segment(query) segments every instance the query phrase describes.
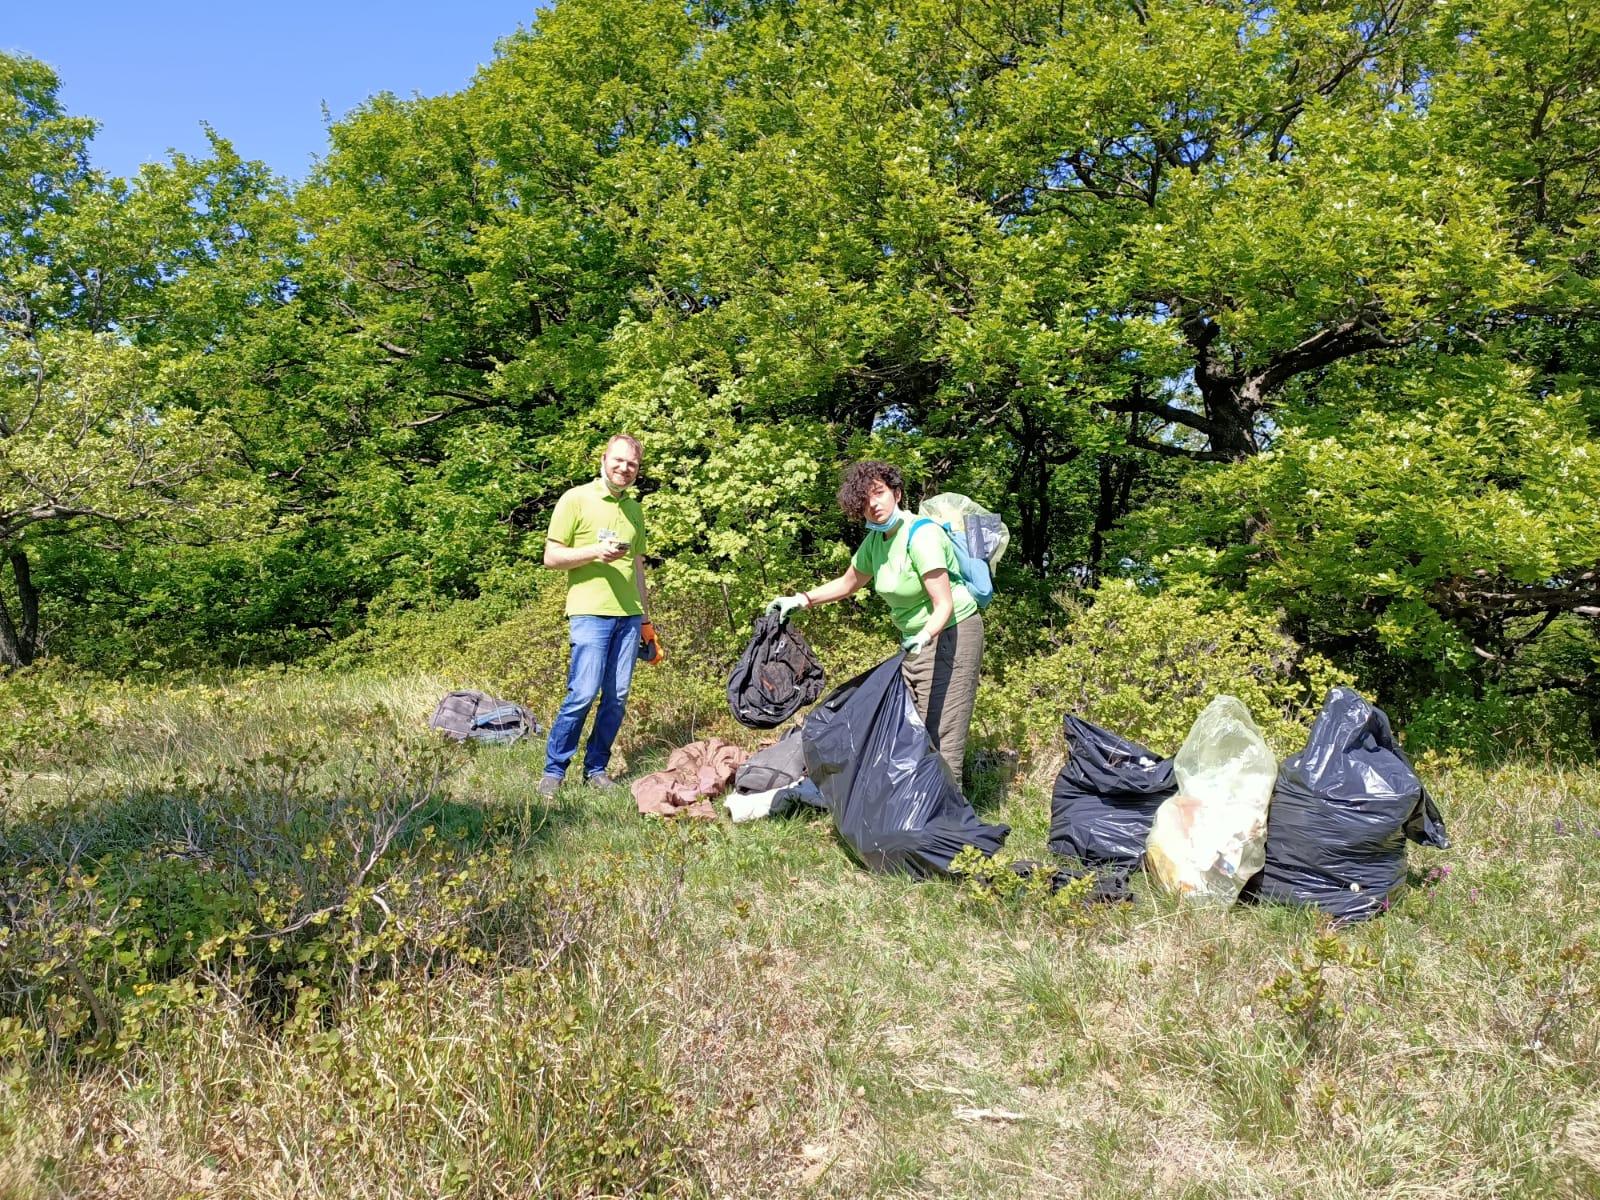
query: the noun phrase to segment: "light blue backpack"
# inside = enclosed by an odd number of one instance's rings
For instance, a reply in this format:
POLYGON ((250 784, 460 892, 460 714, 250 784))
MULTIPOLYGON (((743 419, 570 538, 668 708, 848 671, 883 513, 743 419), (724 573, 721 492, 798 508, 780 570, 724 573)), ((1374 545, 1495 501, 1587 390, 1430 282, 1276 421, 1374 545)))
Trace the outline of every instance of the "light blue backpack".
POLYGON ((974 554, 968 547, 966 538, 957 535, 948 523, 938 523, 927 517, 920 517, 912 523, 908 537, 908 552, 911 540, 921 526, 937 524, 949 538, 955 550, 959 577, 980 609, 986 609, 993 597, 994 587, 990 565, 985 559, 974 554))

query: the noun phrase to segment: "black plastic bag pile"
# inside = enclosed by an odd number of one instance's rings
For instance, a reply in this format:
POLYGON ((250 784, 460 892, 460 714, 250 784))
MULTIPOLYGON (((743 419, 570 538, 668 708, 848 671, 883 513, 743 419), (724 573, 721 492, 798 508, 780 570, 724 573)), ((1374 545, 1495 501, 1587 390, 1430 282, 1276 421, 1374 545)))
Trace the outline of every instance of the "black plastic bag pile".
POLYGON ((866 867, 883 871, 916 875, 947 874, 954 857, 970 844, 988 856, 1001 849, 1010 827, 981 823, 934 748, 901 676, 902 655, 898 655, 839 687, 808 714, 802 733, 807 774, 820 790, 843 840, 866 867))
POLYGON ((1260 898, 1315 905, 1342 922, 1377 916, 1386 909, 1389 897, 1406 882, 1406 840, 1438 848, 1450 845, 1441 817, 1395 737, 1386 714, 1349 688, 1332 688, 1312 727, 1306 748, 1281 764, 1268 817, 1265 866, 1252 889, 1260 898))
POLYGON ((1140 864, 1158 807, 1177 791, 1171 759, 1163 759, 1145 747, 1070 714, 1062 722, 1069 753, 1053 790, 1049 849, 1055 854, 1075 858, 1091 868, 1110 868, 1126 874, 1140 864))

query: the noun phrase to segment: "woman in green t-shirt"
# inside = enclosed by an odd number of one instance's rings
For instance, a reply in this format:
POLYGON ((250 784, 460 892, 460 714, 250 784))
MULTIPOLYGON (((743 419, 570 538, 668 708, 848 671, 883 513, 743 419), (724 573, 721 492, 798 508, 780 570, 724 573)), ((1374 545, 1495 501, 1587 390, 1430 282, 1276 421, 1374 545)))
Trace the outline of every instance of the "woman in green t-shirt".
POLYGON ((887 603, 906 654, 902 672, 918 712, 959 787, 963 778, 963 759, 978 683, 984 635, 979 608, 961 580, 953 546, 944 529, 932 521, 920 524, 901 508, 904 485, 900 470, 887 462, 871 460, 856 463, 845 470, 837 497, 842 511, 851 519, 864 521, 869 532, 843 574, 812 589, 773 600, 767 610, 786 617, 795 610, 846 598, 870 583, 887 603))

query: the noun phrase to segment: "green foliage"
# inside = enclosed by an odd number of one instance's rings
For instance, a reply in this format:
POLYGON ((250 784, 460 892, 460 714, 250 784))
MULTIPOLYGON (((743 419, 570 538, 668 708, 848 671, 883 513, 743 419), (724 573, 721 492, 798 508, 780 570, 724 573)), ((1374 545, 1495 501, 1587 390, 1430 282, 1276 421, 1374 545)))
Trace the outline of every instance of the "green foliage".
POLYGON ((952 861, 949 873, 958 881, 957 895, 972 903, 1006 911, 1036 910, 1045 913, 1053 922, 1067 926, 1083 926, 1089 924, 1088 905, 1096 882, 1094 872, 1086 872, 1054 888, 1055 871, 1036 863, 1021 863, 1011 854, 985 855, 975 847, 965 846, 952 861))
POLYGON ((275 184, 214 137, 211 158, 147 167, 134 182, 108 181, 87 166, 86 142, 93 124, 65 117, 56 99, 57 79, 34 60, 0 54, 0 136, 7 148, 0 180, 0 551, 11 571, 10 599, 0 593, 0 666, 28 665, 42 648, 39 592, 51 593, 53 580, 33 574, 40 538, 95 543, 226 541, 261 527, 270 508, 259 478, 247 469, 226 410, 204 397, 209 358, 224 333, 281 290, 295 238, 275 184))
POLYGON ((213 545, 139 544, 119 547, 40 538, 35 571, 51 585, 41 599, 41 624, 50 631, 50 654, 110 677, 301 661, 330 656, 330 645, 354 635, 364 616, 358 598, 349 592, 344 553, 348 545, 335 527, 322 526, 213 545))
POLYGON ((1478 694, 1439 690, 1415 702, 1407 714, 1404 739, 1412 752, 1461 753, 1483 763, 1523 757, 1573 762, 1591 761, 1595 742, 1594 709, 1590 698, 1557 687, 1540 687, 1529 693, 1513 694, 1492 685, 1478 694))
POLYGON ((1534 607, 1565 580, 1600 559, 1600 517, 1578 496, 1600 486, 1600 459, 1579 394, 1536 394, 1525 374, 1491 361, 1471 368, 1357 382, 1423 390, 1428 394, 1394 412, 1370 407, 1334 433, 1318 420, 1286 430, 1270 454, 1207 478, 1198 492, 1212 528, 1249 517, 1259 532, 1215 570, 1246 574, 1252 595, 1315 622, 1320 609, 1337 609, 1348 623, 1364 610, 1382 645, 1413 656, 1467 665, 1474 626, 1514 608, 1497 593, 1522 591, 1534 607))
POLYGON ((372 613, 357 632, 320 652, 315 661, 332 669, 393 670, 406 666, 433 672, 456 673, 464 669, 482 673, 505 684, 518 673, 519 642, 524 636, 565 645, 564 580, 543 571, 528 570, 501 577, 498 585, 475 598, 415 607, 401 602, 372 613), (508 622, 513 626, 502 633, 499 628, 508 622))
POLYGON ((1011 670, 1004 684, 983 683, 976 718, 986 735, 1030 751, 1058 751, 1062 715, 1071 712, 1166 754, 1175 752, 1202 709, 1218 694, 1231 694, 1243 701, 1280 755, 1302 746, 1309 723, 1328 688, 1346 680, 1324 657, 1306 651, 1282 631, 1274 619, 1257 615, 1237 600, 1222 594, 1143 593, 1126 581, 1105 583, 1074 606, 1060 632, 1058 647, 1011 670))
MULTIPOLYGON (((1403 711, 1421 696, 1469 695, 1483 674, 1509 692, 1565 687, 1589 703, 1596 694, 1593 641, 1565 611, 1582 604, 1600 549, 1600 518, 1585 497, 1600 484, 1600 455, 1581 391, 1547 392, 1532 386, 1528 372, 1488 359, 1432 368, 1335 374, 1326 389, 1345 389, 1356 412, 1314 414, 1285 428, 1270 453, 1199 479, 1177 499, 1142 516, 1148 549, 1166 549, 1154 568, 1169 581, 1200 576, 1237 588, 1258 608, 1277 607, 1311 645, 1339 647, 1346 662, 1403 711), (1171 523, 1181 510, 1188 525, 1181 531, 1171 523)), ((1484 732, 1510 718, 1503 705, 1478 728, 1484 732)))
POLYGON ((1282 971, 1259 991, 1258 998, 1266 1002, 1284 1018, 1304 1046, 1310 1049, 1326 1048, 1329 1039, 1343 1023, 1348 1008, 1337 995, 1330 995, 1330 968, 1345 972, 1359 972, 1371 969, 1377 965, 1368 947, 1350 947, 1333 934, 1315 938, 1308 955, 1297 946, 1290 951, 1293 969, 1282 971))
POLYGON ((5 829, 7 930, 0 962, 15 1049, 86 1050, 115 1057, 139 1041, 148 1025, 193 1003, 207 988, 251 998, 264 1015, 305 1021, 364 992, 373 980, 454 963, 477 964, 503 950, 495 918, 537 884, 513 871, 506 847, 479 851, 440 829, 442 778, 452 767, 438 752, 401 751, 318 778, 325 764, 315 754, 291 749, 198 779, 174 779, 158 790, 90 797, 5 829))
POLYGON ((183 372, 176 364, 163 364, 112 335, 68 332, 19 337, 18 330, 0 330, 0 424, 7 433, 0 445, 0 535, 8 545, 19 545, 32 526, 49 521, 68 525, 100 522, 124 529, 164 521, 172 538, 191 531, 221 538, 236 536, 260 521, 261 498, 254 480, 227 459, 234 439, 218 414, 201 414, 163 402, 183 372))
MULTIPOLYGON (((211 151, 108 181, 88 165, 89 121, 63 111, 54 74, 29 58, 0 58, 2 421, 28 410, 31 378, 48 402, 2 454, 22 480, 47 458, 99 480, 75 502, 12 486, 0 532, 13 604, 0 612, 8 662, 30 659, 43 643, 111 671, 365 654, 356 627, 375 617, 370 642, 444 663, 519 607, 495 596, 533 560, 554 497, 590 472, 600 438, 624 426, 645 440, 643 492, 662 594, 682 598, 681 656, 642 684, 657 728, 695 726, 746 617, 768 596, 836 572, 856 537, 830 501, 838 466, 868 452, 896 459, 920 488, 965 490, 1004 514, 1016 537, 992 623, 991 683, 1006 689, 1054 633, 1051 592, 1111 575, 1233 591, 1228 620, 1276 621, 1403 716, 1474 698, 1558 690, 1600 712, 1600 671, 1554 634, 1600 608, 1594 486, 1598 26, 1586 8, 1558 3, 1273 6, 1236 0, 988 7, 905 0, 850 10, 818 1, 722 6, 564 0, 539 12, 459 94, 405 99, 379 94, 333 124, 315 176, 292 195, 216 137, 211 151), (89 436, 62 443, 78 394, 108 397, 89 436), (395 613, 446 613, 436 640, 395 613), (162 464, 143 486, 125 489, 133 459, 162 464)), ((510 632, 474 652, 504 685, 548 689, 557 647, 520 664, 510 632)), ((1038 741, 1043 716, 1008 691, 990 726, 1038 741)), ((1132 700, 1107 703, 1076 693, 1117 719, 1145 720, 1132 700)))

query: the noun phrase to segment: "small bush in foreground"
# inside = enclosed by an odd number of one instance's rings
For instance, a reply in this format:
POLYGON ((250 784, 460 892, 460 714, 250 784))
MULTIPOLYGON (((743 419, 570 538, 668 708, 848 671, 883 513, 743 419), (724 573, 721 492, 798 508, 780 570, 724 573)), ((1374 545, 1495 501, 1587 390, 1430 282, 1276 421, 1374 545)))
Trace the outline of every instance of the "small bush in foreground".
POLYGON ((0 1033, 5 1051, 86 1052, 115 1058, 139 1041, 151 1021, 219 990, 247 1000, 260 1017, 305 1019, 364 993, 369 980, 479 961, 497 950, 486 936, 490 924, 514 902, 535 912, 527 893, 536 884, 515 870, 509 845, 479 849, 441 831, 443 784, 452 764, 443 753, 401 745, 390 757, 374 757, 330 771, 315 757, 269 756, 198 779, 90 798, 4 828, 0 838, 0 1033))

